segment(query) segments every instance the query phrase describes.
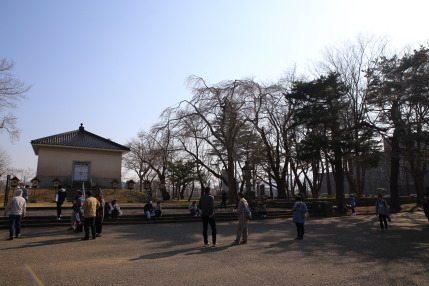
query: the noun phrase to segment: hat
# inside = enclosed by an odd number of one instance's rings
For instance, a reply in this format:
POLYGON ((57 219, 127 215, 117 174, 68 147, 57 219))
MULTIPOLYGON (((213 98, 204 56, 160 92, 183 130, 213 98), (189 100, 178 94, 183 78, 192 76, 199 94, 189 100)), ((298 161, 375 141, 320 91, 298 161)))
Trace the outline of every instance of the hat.
POLYGON ((154 202, 151 201, 148 203, 152 204, 154 202))

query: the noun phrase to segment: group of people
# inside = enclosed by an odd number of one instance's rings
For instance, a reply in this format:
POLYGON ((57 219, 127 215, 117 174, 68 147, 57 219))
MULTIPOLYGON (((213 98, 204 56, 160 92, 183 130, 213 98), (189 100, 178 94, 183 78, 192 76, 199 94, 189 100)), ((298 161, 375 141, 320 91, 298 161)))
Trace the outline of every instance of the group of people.
MULTIPOLYGON (((212 241, 211 247, 217 247, 217 232, 215 218, 215 202, 214 197, 211 193, 211 189, 207 186, 204 190, 204 195, 200 198, 199 203, 197 208, 196 206, 196 202, 193 202, 189 207, 191 214, 193 210, 199 209, 201 211, 201 215, 203 224, 203 239, 205 247, 210 247, 208 239, 208 226, 210 225, 211 229, 212 241)), ((251 216, 251 212, 249 208, 249 205, 245 198, 243 193, 239 193, 237 196, 238 202, 237 208, 233 211, 237 214, 238 220, 238 224, 237 228, 236 239, 232 243, 232 245, 247 244, 248 234, 248 223, 251 216)))
POLYGON ((147 219, 150 221, 151 221, 153 217, 161 217, 162 215, 162 209, 161 202, 159 201, 157 201, 157 203, 154 207, 152 201, 149 201, 146 205, 145 203, 144 209, 143 209, 147 219))
MULTIPOLYGON (((73 200, 70 230, 77 232, 84 232, 84 237, 80 240, 89 240, 91 234, 92 238, 101 237, 103 220, 105 217, 109 218, 113 218, 123 215, 116 200, 113 200, 111 204, 104 201, 101 194, 97 194, 93 197, 92 192, 87 190, 85 199, 83 192, 79 190, 74 200, 73 200)), ((216 240, 217 234, 215 218, 215 200, 210 188, 206 187, 204 190, 204 194, 200 199, 198 205, 194 200, 189 206, 190 215, 197 216, 201 215, 203 224, 203 234, 204 246, 209 247, 208 236, 208 224, 211 228, 212 240, 212 247, 216 247, 217 243, 216 240)), ((9 202, 5 209, 5 216, 9 214, 9 240, 20 237, 21 227, 21 219, 26 216, 26 200, 23 196, 23 191, 19 189, 15 191, 15 195, 9 202)), ((248 238, 248 224, 252 211, 242 192, 237 195, 238 204, 234 211, 237 215, 238 219, 236 238, 231 245, 247 244, 248 238)), ((297 196, 292 207, 293 215, 293 221, 296 225, 297 235, 296 240, 300 240, 304 239, 304 225, 308 209, 301 196, 297 196)), ((381 194, 379 195, 375 207, 376 215, 378 216, 381 230, 384 231, 388 229, 388 221, 391 221, 389 210, 389 206, 381 194)), ((144 212, 149 221, 153 217, 162 217, 162 212, 161 202, 159 200, 155 207, 151 201, 144 206, 144 212)), ((66 199, 65 191, 62 187, 58 189, 57 198, 57 219, 61 220, 61 207, 66 199)), ((429 222, 429 197, 426 193, 421 201, 426 217, 429 222)), ((355 214, 355 209, 356 203, 353 196, 352 209, 352 215, 355 214)))
POLYGON ((94 197, 91 191, 86 191, 85 198, 83 192, 79 190, 77 194, 72 203, 72 212, 70 221, 71 225, 69 229, 79 233, 84 231, 84 237, 80 240, 89 240, 91 230, 92 239, 96 239, 96 237, 101 237, 102 230, 102 226, 105 214, 105 203, 103 198, 101 194, 96 194, 94 197))

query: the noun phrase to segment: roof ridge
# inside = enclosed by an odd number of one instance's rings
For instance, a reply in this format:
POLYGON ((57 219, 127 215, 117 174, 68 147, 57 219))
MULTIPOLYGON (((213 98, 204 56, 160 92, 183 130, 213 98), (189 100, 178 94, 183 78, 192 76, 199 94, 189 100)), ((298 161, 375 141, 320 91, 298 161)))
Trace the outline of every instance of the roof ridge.
POLYGON ((46 145, 68 147, 80 147, 84 148, 112 150, 123 151, 130 151, 130 148, 98 135, 85 130, 81 123, 81 127, 77 130, 70 131, 57 134, 33 140, 30 142, 35 150, 34 145, 46 145))

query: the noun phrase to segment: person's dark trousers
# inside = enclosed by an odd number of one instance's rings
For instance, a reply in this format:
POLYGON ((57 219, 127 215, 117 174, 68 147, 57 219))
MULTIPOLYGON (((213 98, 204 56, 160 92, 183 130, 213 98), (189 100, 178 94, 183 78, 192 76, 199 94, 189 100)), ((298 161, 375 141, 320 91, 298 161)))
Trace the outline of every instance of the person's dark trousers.
POLYGON ((297 233, 298 238, 303 238, 304 234, 304 223, 296 223, 297 233))
POLYGON ((96 217, 95 220, 95 226, 96 232, 97 234, 101 234, 102 232, 102 226, 103 218, 100 218, 96 217))
POLYGON ((57 218, 60 218, 62 213, 61 208, 61 207, 63 203, 63 201, 58 201, 57 204, 57 218))
POLYGON ((89 230, 91 227, 91 231, 92 237, 94 239, 96 238, 95 225, 95 217, 90 217, 88 218, 84 218, 84 225, 85 239, 89 239, 89 230))
POLYGON ((224 206, 225 210, 227 208, 226 205, 226 201, 222 200, 220 206, 221 210, 224 206))
POLYGON ((379 216, 380 226, 382 230, 386 229, 386 231, 388 227, 387 224, 387 216, 385 215, 379 214, 379 216))
POLYGON ((10 238, 14 238, 12 237, 17 236, 20 234, 21 226, 21 215, 10 215, 9 218, 9 224, 10 238))
POLYGON ((208 239, 207 234, 208 228, 208 224, 210 224, 212 233, 212 243, 215 244, 216 244, 216 225, 214 217, 204 216, 202 216, 203 226, 203 230, 204 244, 208 244, 208 239))

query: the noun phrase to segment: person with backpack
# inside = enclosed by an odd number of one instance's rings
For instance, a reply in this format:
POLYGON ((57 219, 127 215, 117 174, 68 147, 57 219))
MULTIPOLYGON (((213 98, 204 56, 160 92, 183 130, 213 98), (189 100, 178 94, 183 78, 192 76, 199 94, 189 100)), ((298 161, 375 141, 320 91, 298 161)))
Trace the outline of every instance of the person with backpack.
POLYGON ((239 193, 237 194, 238 206, 236 212, 238 216, 238 224, 236 238, 232 243, 231 245, 246 244, 247 244, 248 236, 248 224, 250 217, 250 213, 249 206, 247 202, 244 197, 244 193, 239 193), (240 241, 241 238, 244 239, 240 241))
POLYGON ((376 214, 378 215, 381 229, 383 231, 388 229, 388 225, 387 222, 389 215, 389 207, 386 201, 384 200, 382 194, 378 195, 378 199, 376 203, 376 214))
POLYGON ((295 198, 295 202, 292 208, 293 214, 293 222, 296 224, 297 234, 296 240, 302 240, 304 237, 304 231, 305 215, 308 211, 307 207, 305 203, 303 203, 302 198, 300 195, 295 198))

